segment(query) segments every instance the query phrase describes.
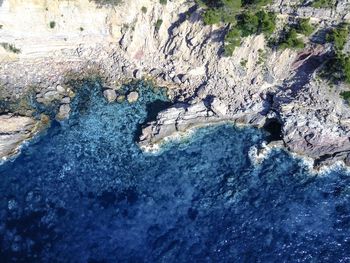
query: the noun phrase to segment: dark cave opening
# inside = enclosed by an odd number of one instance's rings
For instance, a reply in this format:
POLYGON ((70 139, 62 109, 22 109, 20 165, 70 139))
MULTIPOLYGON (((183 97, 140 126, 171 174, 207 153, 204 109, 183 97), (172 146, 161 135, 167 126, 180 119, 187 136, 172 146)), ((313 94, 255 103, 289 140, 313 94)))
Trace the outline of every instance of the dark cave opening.
POLYGON ((267 119, 263 127, 263 129, 269 133, 267 139, 269 142, 272 141, 277 141, 282 139, 283 138, 282 133, 282 123, 276 118, 270 118, 272 119, 267 119))

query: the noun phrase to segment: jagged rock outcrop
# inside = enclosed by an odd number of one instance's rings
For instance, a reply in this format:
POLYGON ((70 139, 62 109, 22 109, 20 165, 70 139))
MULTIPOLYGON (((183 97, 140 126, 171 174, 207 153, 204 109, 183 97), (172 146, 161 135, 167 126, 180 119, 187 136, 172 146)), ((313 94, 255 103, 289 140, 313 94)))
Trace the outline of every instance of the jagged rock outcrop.
POLYGON ((140 137, 139 145, 145 149, 152 149, 154 145, 159 143, 166 138, 180 134, 185 132, 192 128, 227 122, 246 123, 260 127, 264 124, 265 118, 258 112, 247 112, 230 116, 227 113, 227 106, 223 102, 216 98, 214 98, 211 102, 205 101, 201 101, 193 104, 179 103, 159 113, 156 120, 149 123, 144 127, 142 135, 140 137))

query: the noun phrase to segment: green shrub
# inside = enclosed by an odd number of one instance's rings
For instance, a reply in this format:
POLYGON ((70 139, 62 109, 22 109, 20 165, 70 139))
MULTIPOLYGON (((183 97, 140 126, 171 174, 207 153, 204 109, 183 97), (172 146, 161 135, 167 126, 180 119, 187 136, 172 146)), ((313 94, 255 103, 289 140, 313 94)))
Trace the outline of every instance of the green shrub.
POLYGON ((55 28, 56 24, 55 21, 51 21, 49 24, 49 26, 51 29, 55 28))
POLYGON ((15 48, 17 47, 13 44, 5 43, 0 43, 1 46, 6 50, 13 53, 18 54, 22 51, 18 48, 15 48))
POLYGON ((240 30, 242 34, 243 38, 244 37, 257 33, 255 32, 258 32, 259 24, 259 17, 254 13, 250 11, 246 11, 239 16, 239 18, 237 26, 240 30))
POLYGON ((244 5, 250 5, 261 6, 259 7, 264 6, 271 3, 273 1, 271 0, 245 0, 243 1, 244 5))
POLYGON ((297 32, 306 36, 312 35, 311 34, 314 32, 315 28, 310 23, 310 18, 306 19, 300 19, 298 24, 296 28, 297 32))
POLYGON ((259 18, 259 32, 261 32, 268 36, 272 34, 275 31, 276 27, 276 16, 275 14, 270 12, 268 13, 267 13, 264 11, 260 11, 256 14, 259 18))
POLYGON ((155 30, 158 31, 159 31, 160 28, 163 22, 163 20, 162 19, 158 19, 155 24, 155 30))
POLYGON ((343 50, 344 47, 347 41, 349 34, 349 25, 344 23, 331 30, 331 32, 327 34, 326 40, 333 43, 336 50, 339 51, 343 50))
POLYGON ((159 0, 159 3, 163 5, 166 5, 167 4, 167 0, 159 0))
POLYGON ((241 31, 236 28, 231 28, 227 33, 225 37, 224 48, 224 55, 227 56, 231 56, 233 53, 236 47, 240 46, 241 42, 241 31))
POLYGON ((340 93, 340 96, 349 103, 350 101, 350 91, 344 91, 340 93))
POLYGON ((272 13, 267 13, 264 11, 259 11, 255 13, 251 11, 244 11, 238 18, 237 27, 240 31, 241 29, 242 35, 243 37, 255 34, 263 33, 268 36, 272 34, 273 33, 275 29, 275 25, 276 15, 272 13))
POLYGON ((241 0, 230 0, 208 1, 203 1, 197 0, 197 4, 198 2, 202 7, 206 8, 205 12, 203 14, 203 20, 206 25, 210 25, 217 24, 221 22, 230 23, 235 23, 236 19, 236 15, 240 12, 241 8, 242 5, 241 0))
POLYGON ((147 9, 144 5, 141 9, 142 13, 145 13, 143 14, 147 13, 147 9))
POLYGON ((342 76, 345 82, 349 83, 350 85, 350 56, 340 55, 342 56, 337 56, 339 57, 338 59, 341 66, 342 76))
POLYGON ((311 5, 312 7, 317 8, 330 8, 334 6, 335 5, 335 1, 333 0, 314 0, 311 5))
POLYGON ((203 20, 206 25, 210 25, 217 24, 221 22, 221 17, 220 12, 216 9, 209 9, 205 11, 203 15, 203 20))
POLYGON ((305 47, 305 45, 303 41, 299 38, 296 30, 292 28, 293 29, 291 29, 285 33, 284 37, 280 40, 278 44, 280 49, 284 49, 288 48, 295 49, 301 49, 305 47))

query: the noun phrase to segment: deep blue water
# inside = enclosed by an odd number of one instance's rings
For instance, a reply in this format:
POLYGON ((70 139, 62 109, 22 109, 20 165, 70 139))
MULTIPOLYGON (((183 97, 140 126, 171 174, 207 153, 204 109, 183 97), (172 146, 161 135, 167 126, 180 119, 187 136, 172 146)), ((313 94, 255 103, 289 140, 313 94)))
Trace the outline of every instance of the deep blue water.
POLYGON ((0 262, 222 262, 350 262, 350 176, 345 171, 335 170, 323 175, 311 175, 301 163, 283 151, 275 151, 260 165, 254 167, 248 156, 249 147, 262 142, 266 135, 262 131, 225 125, 200 129, 190 138, 167 144, 160 153, 155 155, 142 153, 134 141, 139 125, 145 120, 147 105, 154 101, 165 100, 161 90, 152 90, 143 84, 136 86, 142 96, 136 104, 107 104, 102 97, 97 85, 83 88, 73 105, 73 116, 62 124, 53 123, 47 131, 24 148, 17 158, 0 166, 0 262))

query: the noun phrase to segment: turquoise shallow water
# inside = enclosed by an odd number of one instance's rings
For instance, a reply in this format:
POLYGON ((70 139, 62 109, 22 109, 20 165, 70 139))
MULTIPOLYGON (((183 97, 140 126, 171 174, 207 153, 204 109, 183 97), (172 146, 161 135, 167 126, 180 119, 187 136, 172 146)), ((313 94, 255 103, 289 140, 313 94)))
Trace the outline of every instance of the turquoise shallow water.
POLYGON ((200 129, 191 137, 181 142, 173 142, 166 145, 161 152, 155 155, 142 153, 134 142, 139 126, 145 119, 151 102, 166 100, 161 90, 153 91, 143 83, 135 86, 142 95, 136 104, 107 104, 102 97, 99 85, 85 85, 73 104, 73 113, 70 119, 62 124, 54 123, 47 131, 25 147, 17 158, 0 166, 0 262, 344 262, 350 262, 350 176, 345 171, 335 170, 321 176, 311 175, 301 163, 283 151, 274 151, 260 166, 254 166, 247 155, 250 147, 262 142, 266 135, 262 131, 225 125, 200 129))

